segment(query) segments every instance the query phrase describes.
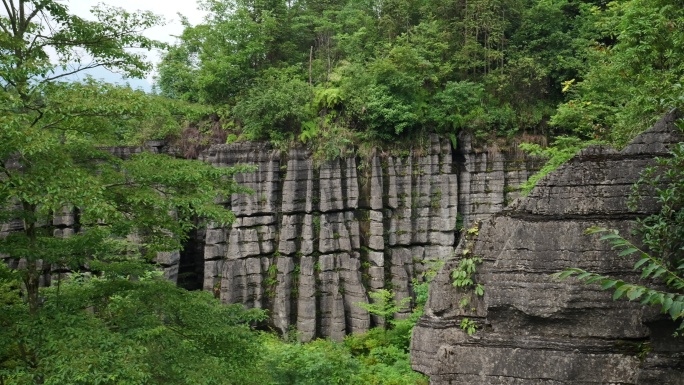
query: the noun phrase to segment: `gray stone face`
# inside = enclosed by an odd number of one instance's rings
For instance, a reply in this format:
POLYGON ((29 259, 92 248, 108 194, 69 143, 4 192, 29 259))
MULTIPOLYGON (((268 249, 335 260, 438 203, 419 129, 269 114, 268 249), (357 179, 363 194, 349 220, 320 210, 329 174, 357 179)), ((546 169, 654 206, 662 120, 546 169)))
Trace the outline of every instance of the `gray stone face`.
POLYGON ((480 148, 474 144, 472 137, 462 134, 459 138, 459 155, 463 157, 457 164, 459 168, 458 183, 460 190, 458 197, 458 210, 463 219, 463 224, 466 228, 477 219, 483 220, 500 211, 514 200, 519 197, 518 187, 543 166, 544 160, 539 158, 526 157, 515 145, 508 149, 494 145, 484 148, 480 148))
POLYGON ((619 229, 624 236, 636 225, 633 220, 637 215, 652 213, 657 209, 652 200, 641 207, 638 213, 630 212, 624 204, 632 186, 645 166, 654 164, 654 157, 664 155, 668 144, 680 141, 673 124, 677 114, 673 112, 621 152, 599 146, 588 148, 539 182, 529 196, 508 209, 483 221, 476 239, 468 247, 462 241, 455 254, 460 256, 466 247, 485 261, 477 267, 476 281, 484 285, 485 293, 481 298, 453 286, 451 274, 458 264, 457 257, 448 261, 432 283, 425 313, 414 330, 411 352, 413 368, 430 376, 433 385, 486 384, 683 384, 681 360, 684 342, 670 338, 675 325, 655 309, 626 301, 612 301, 610 292, 603 291, 595 285, 583 285, 572 279, 558 282, 549 275, 568 267, 576 267, 629 280, 637 280, 638 276, 632 269, 633 260, 618 257, 607 242, 584 234, 586 228, 593 226, 619 229), (478 331, 470 337, 459 326, 464 317, 477 323, 478 331), (459 306, 460 299, 467 295, 472 301, 465 307, 459 306), (644 356, 643 346, 649 346, 650 352, 644 356))
MULTIPOLYGON (((283 153, 265 144, 247 143, 213 146, 200 157, 218 167, 253 164, 258 170, 237 176, 236 180, 255 193, 234 195, 225 204, 235 212, 237 219, 229 228, 208 228, 206 232, 204 286, 206 290, 219 286, 222 301, 271 309, 273 327, 284 333, 295 326, 301 339, 307 341, 317 336, 341 339, 345 334, 365 331, 379 322, 356 304, 369 302, 368 293, 391 285, 398 300, 413 296, 412 281, 424 271, 424 260, 445 258, 453 253, 459 201, 458 174, 450 142, 432 135, 423 149, 402 157, 375 154, 367 159, 347 157, 321 163, 315 163, 306 150, 297 147, 283 153), (271 267, 250 273, 246 265, 257 258, 267 259, 271 267)), ((501 197, 507 182, 501 181, 496 188, 501 197)), ((508 154, 499 154, 497 159, 505 162, 508 154)), ((409 313, 407 308, 399 317, 409 313)))
MULTIPOLYGON (((355 304, 369 302, 369 291, 392 287, 398 300, 413 296, 412 279, 421 277, 426 261, 449 257, 453 252, 458 224, 458 210, 472 189, 465 189, 466 195, 459 195, 459 180, 481 153, 469 145, 466 155, 455 154, 448 140, 430 136, 404 156, 391 156, 376 150, 368 157, 348 156, 331 161, 314 161, 307 149, 297 148, 281 151, 265 143, 245 142, 213 146, 201 153, 199 158, 218 167, 252 165, 255 170, 235 175, 236 182, 253 191, 219 198, 219 202, 234 212, 237 219, 229 226, 223 227, 210 224, 195 233, 186 251, 159 254, 156 261, 169 279, 176 280, 180 272, 184 278, 190 269, 195 280, 192 285, 211 291, 225 303, 241 303, 247 306, 270 310, 272 327, 284 333, 295 327, 303 342, 318 337, 342 338, 346 334, 365 331, 381 322, 355 304), (465 167, 456 162, 463 157, 473 160, 465 167)), ((51 226, 55 236, 64 237, 74 233, 77 217, 73 211, 65 209, 43 226, 51 226)), ((150 142, 144 147, 118 147, 109 150, 124 159, 142 151, 174 152, 161 142, 150 142)), ((0 237, 21 229, 21 221, 0 224, 0 237)), ((493 199, 500 204, 509 179, 497 183, 493 199)), ((505 165, 511 155, 503 152, 493 156, 505 165)), ((53 267, 45 266, 45 282, 49 283, 53 267)), ((13 267, 20 267, 21 262, 8 258, 13 267)), ((411 311, 407 308, 398 318, 411 311)))
POLYGON ((314 257, 309 256, 301 257, 300 272, 297 300, 297 315, 296 326, 299 336, 302 341, 309 341, 316 337, 317 331, 317 312, 316 287, 315 266, 314 257))
MULTIPOLYGON (((293 274, 295 267, 293 259, 289 257, 277 257, 276 268, 277 268, 275 285, 280 289, 273 292, 268 293, 274 297, 273 305, 272 320, 274 325, 281 330, 287 331, 290 324, 291 315, 290 296, 292 295, 293 283, 293 274)), ((271 276, 273 273, 269 273, 271 276)))
MULTIPOLYGON (((65 207, 52 214, 52 218, 40 220, 36 225, 41 228, 46 228, 57 238, 66 238, 75 234, 80 226, 77 220, 79 214, 75 207, 65 207)), ((144 151, 155 153, 168 153, 169 149, 161 141, 147 141, 143 147, 133 146, 103 147, 101 149, 120 159, 129 159, 133 156, 144 151)), ((158 264, 166 279, 177 283, 180 263, 180 251, 175 251, 158 253, 153 262, 158 264)), ((40 286, 49 286, 53 279, 61 279, 68 270, 65 266, 44 263, 38 261, 40 273, 40 286)), ((16 218, 4 223, 0 223, 0 240, 12 232, 19 232, 24 230, 24 225, 21 220, 16 218)), ((6 263, 13 268, 23 268, 27 265, 25 260, 17 260, 8 255, 0 254, 0 263, 6 263)), ((16 159, 4 160, 8 168, 20 168, 21 166, 16 159)), ((137 236, 130 234, 129 239, 133 241, 137 241, 137 236)), ((20 205, 17 203, 11 210, 20 209, 20 205)), ((4 175, 0 175, 1 184, 4 175)))

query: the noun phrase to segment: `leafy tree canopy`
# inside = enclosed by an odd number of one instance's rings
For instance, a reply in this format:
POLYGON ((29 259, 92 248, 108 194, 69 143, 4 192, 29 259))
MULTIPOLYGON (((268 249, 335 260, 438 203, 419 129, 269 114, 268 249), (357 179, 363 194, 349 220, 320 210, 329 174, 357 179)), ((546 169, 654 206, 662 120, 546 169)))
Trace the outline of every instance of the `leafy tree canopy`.
MULTIPOLYGON (((265 314, 259 310, 246 311, 239 305, 223 306, 206 291, 188 292, 153 273, 146 273, 137 282, 121 277, 98 278, 85 274, 73 274, 59 285, 41 291, 44 302, 40 312, 30 316, 29 309, 16 292, 7 292, 1 302, 0 327, 0 379, 3 384, 199 384, 262 384, 267 377, 254 363, 260 361, 263 350, 261 338, 249 328, 249 322, 263 320, 265 314)), ((17 274, 0 265, 0 285, 16 282, 17 274)))
POLYGON ((0 223, 12 223, 16 230, 0 241, 0 384, 44 383, 49 384, 188 384, 264 383, 251 373, 249 363, 260 355, 261 344, 248 325, 264 318, 262 311, 244 311, 241 307, 223 306, 208 293, 184 291, 150 273, 157 252, 177 249, 198 218, 226 224, 232 220, 232 213, 214 202, 239 190, 231 178, 236 169, 224 168, 127 147, 131 154, 118 155, 107 146, 138 143, 147 138, 163 137, 180 127, 176 113, 200 116, 207 110, 161 99, 128 88, 103 84, 90 79, 80 82, 64 82, 68 75, 99 66, 130 76, 140 76, 150 68, 141 54, 128 51, 129 47, 148 48, 161 46, 139 33, 161 21, 157 16, 101 6, 93 8, 94 22, 72 15, 64 2, 49 0, 1 0, 0 27, 0 223), (73 234, 59 229, 54 219, 64 214, 73 218, 73 234), (5 261, 21 269, 8 270, 5 261), (52 287, 40 288, 51 281, 52 287))
POLYGON ((556 0, 338 0, 321 3, 302 0, 206 0, 201 5, 210 13, 202 24, 187 27, 179 42, 168 50, 159 69, 158 85, 164 96, 209 103, 223 111, 223 120, 231 123, 238 135, 244 128, 248 138, 279 139, 286 135, 295 138, 304 131, 326 133, 347 130, 358 140, 394 140, 436 131, 450 135, 466 129, 481 138, 525 132, 578 136, 584 139, 603 139, 622 145, 668 108, 682 105, 682 8, 677 0, 633 0, 616 2, 556 0), (317 90, 335 90, 336 102, 327 106, 319 103, 317 90), (282 114, 291 117, 274 122, 274 114, 282 114), (269 92, 275 104, 265 104, 269 92), (293 95, 285 106, 281 100, 293 95), (303 92, 307 82, 311 91, 303 92))

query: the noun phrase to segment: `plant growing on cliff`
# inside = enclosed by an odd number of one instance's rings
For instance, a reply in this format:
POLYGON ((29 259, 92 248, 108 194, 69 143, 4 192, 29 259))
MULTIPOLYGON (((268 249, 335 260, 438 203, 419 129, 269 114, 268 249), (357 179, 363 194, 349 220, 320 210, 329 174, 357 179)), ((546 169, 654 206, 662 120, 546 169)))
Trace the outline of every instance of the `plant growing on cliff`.
MULTIPOLYGON (((483 262, 482 258, 476 255, 472 255, 472 249, 475 242, 475 238, 479 235, 480 222, 478 221, 470 228, 465 232, 463 252, 457 267, 451 273, 452 282, 453 286, 465 289, 472 288, 476 296, 484 296, 484 285, 475 282, 473 277, 477 270, 477 266, 483 262)), ((470 296, 464 295, 459 302, 461 307, 466 307, 470 302, 470 296)))
POLYGON ((476 322, 468 318, 463 318, 460 323, 459 326, 463 331, 465 331, 468 336, 471 336, 477 332, 478 326, 476 322))
POLYGON ((684 329, 684 300, 684 264, 673 265, 665 259, 653 256, 619 235, 618 231, 597 227, 587 229, 587 234, 607 233, 599 238, 610 242, 614 250, 619 250, 619 256, 624 257, 637 256, 637 260, 634 264, 634 270, 641 272, 640 279, 659 279, 665 284, 666 290, 633 283, 577 268, 570 268, 552 275, 555 279, 563 279, 573 276, 578 280, 583 281, 587 284, 599 284, 603 290, 613 290, 613 301, 625 297, 631 301, 640 300, 641 304, 659 306, 663 314, 668 314, 673 321, 680 322, 679 330, 684 329))
POLYGON ((552 145, 544 148, 537 144, 531 143, 520 143, 519 148, 530 155, 548 159, 541 169, 520 186, 521 193, 525 196, 536 186, 537 182, 569 160, 578 152, 589 145, 602 143, 594 140, 590 141, 586 141, 576 137, 566 136, 559 136, 554 141, 552 145))
POLYGON ((395 295, 393 291, 386 289, 381 289, 368 293, 371 299, 371 303, 356 303, 354 304, 366 310, 370 313, 379 317, 386 322, 385 326, 389 328, 394 324, 394 315, 399 312, 407 308, 411 298, 404 298, 398 301, 395 299, 395 295))
POLYGON ((275 298, 278 281, 278 270, 277 265, 275 259, 267 270, 267 274, 265 280, 264 278, 265 294, 270 299, 275 298))

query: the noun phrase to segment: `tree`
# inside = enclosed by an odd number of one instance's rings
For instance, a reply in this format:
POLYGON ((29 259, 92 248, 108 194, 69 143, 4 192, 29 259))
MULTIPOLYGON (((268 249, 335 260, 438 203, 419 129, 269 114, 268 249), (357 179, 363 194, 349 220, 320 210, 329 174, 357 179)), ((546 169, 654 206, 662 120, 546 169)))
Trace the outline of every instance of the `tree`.
POLYGON ((355 303, 355 305, 360 307, 379 318, 384 323, 386 328, 390 328, 394 323, 394 318, 395 314, 408 308, 411 297, 404 298, 397 302, 395 298, 395 294, 391 290, 383 289, 378 290, 370 293, 369 295, 373 301, 370 303, 355 303))
MULTIPOLYGON (((89 274, 74 274, 60 285, 42 290, 44 302, 39 313, 29 317, 27 307, 16 292, 4 291, 7 296, 0 299, 0 384, 12 384, 182 384, 262 384, 264 380, 257 368, 261 359, 263 341, 250 328, 248 323, 263 320, 265 313, 259 310, 245 311, 241 305, 223 305, 208 292, 183 290, 156 274, 147 273, 135 281, 123 277, 96 277, 89 274)), ((18 274, 0 265, 0 285, 16 282, 18 274)))
POLYGON ((198 217, 219 223, 231 222, 232 213, 214 202, 239 190, 231 177, 236 170, 146 152, 118 158, 106 148, 135 138, 141 125, 154 124, 163 129, 175 123, 159 99, 131 89, 98 83, 90 79, 82 82, 63 82, 67 75, 100 66, 131 76, 141 76, 149 67, 141 54, 128 52, 127 47, 150 48, 159 44, 140 35, 141 30, 161 21, 151 13, 129 13, 117 8, 94 7, 96 21, 86 20, 70 14, 66 5, 54 0, 2 0, 3 11, 0 21, 0 223, 15 222, 19 229, 0 240, 0 256, 23 268, 10 272, 0 263, 0 383, 22 384, 27 383, 226 383, 222 381, 187 379, 191 371, 181 373, 170 370, 191 367, 194 359, 217 368, 227 364, 236 374, 241 357, 231 350, 229 358, 225 349, 245 349, 246 357, 255 357, 244 334, 248 323, 263 316, 235 309, 225 310, 207 294, 188 294, 158 279, 139 280, 153 267, 149 263, 160 251, 177 250, 198 217), (53 218, 67 212, 74 218, 73 235, 56 238, 53 218), (87 271, 92 277, 76 275, 66 279, 73 271, 87 271), (181 362, 179 351, 192 355, 187 362, 181 362), (41 288, 41 281, 53 283, 53 288, 41 288), (220 329, 222 323, 236 329, 220 329), (176 358, 164 354, 175 350, 176 358))
POLYGON ((150 49, 162 45, 140 34, 142 30, 160 23, 161 19, 149 12, 139 13, 130 13, 120 8, 97 6, 91 10, 98 21, 90 21, 69 13, 66 5, 50 0, 2 0, 5 13, 0 18, 0 78, 3 84, 4 93, 16 94, 23 103, 22 107, 35 112, 41 112, 40 95, 44 88, 59 79, 91 68, 102 67, 130 76, 142 76, 150 67, 141 53, 130 52, 127 48, 139 48, 150 49), (54 71, 56 66, 63 68, 61 74, 54 71), (56 58, 50 58, 50 49, 56 54, 56 58))
POLYGON ((238 100, 232 111, 235 117, 242 124, 244 134, 249 138, 256 140, 267 138, 274 140, 282 140, 292 133, 305 121, 310 117, 311 113, 308 104, 311 99, 311 89, 305 82, 295 77, 296 69, 288 70, 269 69, 265 71, 262 77, 255 82, 255 86, 248 91, 246 95, 238 100))
POLYGON ((684 47, 681 43, 684 39, 684 10, 678 0, 632 0, 621 2, 612 2, 603 8, 594 6, 587 9, 587 14, 602 33, 596 33, 588 39, 587 50, 588 64, 583 72, 581 82, 566 84, 567 101, 559 107, 551 123, 567 131, 573 131, 586 138, 602 138, 621 146, 653 123, 669 109, 682 106, 684 99, 682 88, 682 77, 684 73, 684 47))
POLYGON ((67 7, 55 1, 3 0, 7 14, 0 17, 0 74, 2 107, 0 141, 0 172, 3 182, 0 191, 1 219, 19 219, 23 231, 12 234, 1 242, 0 248, 12 258, 23 258, 26 262, 25 279, 26 293, 31 310, 36 311, 39 305, 38 292, 40 273, 49 271, 49 266, 54 263, 72 268, 84 263, 89 258, 107 258, 127 250, 125 236, 137 234, 148 257, 157 251, 177 247, 191 224, 190 217, 199 214, 218 221, 230 221, 231 213, 213 204, 218 193, 228 194, 234 186, 228 178, 234 170, 220 170, 204 165, 193 165, 169 157, 143 154, 127 159, 117 159, 100 146, 117 143, 131 128, 126 122, 138 123, 153 111, 146 95, 123 88, 100 84, 96 82, 70 83, 60 81, 65 75, 101 66, 131 75, 141 75, 148 67, 141 54, 128 52, 125 48, 132 46, 148 48, 158 44, 138 34, 140 30, 159 22, 158 18, 148 13, 131 14, 120 9, 95 7, 93 11, 99 21, 88 21, 68 13, 67 7), (76 209, 78 234, 67 239, 54 239, 50 225, 53 214, 66 209, 76 209), (57 64, 51 64, 47 49, 57 52, 57 64), (63 73, 54 72, 57 65, 62 66, 63 73), (82 52, 91 55, 86 64, 82 52))
POLYGON ((185 21, 185 29, 178 44, 169 48, 159 67, 158 83, 162 95, 215 105, 232 104, 235 98, 251 87, 262 71, 273 67, 301 65, 309 58, 309 41, 303 44, 309 25, 301 20, 299 6, 296 1, 289 8, 284 0, 202 0, 199 7, 208 13, 203 23, 193 27, 185 21))

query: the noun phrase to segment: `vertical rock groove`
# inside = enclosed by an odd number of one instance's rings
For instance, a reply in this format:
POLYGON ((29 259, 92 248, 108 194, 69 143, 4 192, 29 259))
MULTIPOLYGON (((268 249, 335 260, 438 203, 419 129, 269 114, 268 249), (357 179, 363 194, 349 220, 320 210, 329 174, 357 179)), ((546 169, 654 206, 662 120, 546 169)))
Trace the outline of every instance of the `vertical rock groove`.
MULTIPOLYGON (((447 259, 453 252, 459 206, 458 170, 449 141, 431 136, 429 147, 403 156, 376 154, 367 159, 349 156, 316 164, 305 149, 293 148, 284 153, 263 143, 244 143, 212 146, 202 158, 218 167, 253 163, 258 170, 236 176, 238 182, 254 191, 254 194, 236 194, 223 203, 235 212, 237 219, 230 228, 208 228, 206 232, 204 260, 204 290, 219 290, 221 300, 227 303, 242 303, 249 307, 270 308, 272 326, 284 333, 295 327, 301 339, 307 341, 319 336, 340 340, 348 333, 365 331, 382 321, 355 304, 369 302, 368 292, 384 288, 393 290, 398 300, 413 296, 412 279, 419 277, 426 259, 447 259)), ((492 186, 503 197, 505 180, 492 186)), ((506 155, 498 155, 499 167, 503 170, 506 155)), ((407 308, 399 317, 409 313, 407 308)))
MULTIPOLYGON (((413 296, 412 279, 421 277, 427 260, 444 259, 452 255, 460 226, 472 217, 489 215, 504 206, 507 191, 513 191, 524 178, 512 178, 508 171, 518 158, 498 149, 486 151, 476 148, 468 138, 461 138, 459 149, 453 149, 450 141, 432 135, 424 148, 418 148, 400 156, 390 155, 377 151, 370 157, 349 156, 317 163, 303 147, 280 151, 266 143, 248 142, 213 146, 202 153, 199 158, 218 167, 252 164, 256 171, 235 175, 237 182, 253 191, 249 194, 234 194, 220 202, 235 213, 237 219, 229 228, 210 224, 194 232, 182 252, 160 253, 156 260, 168 278, 187 288, 200 288, 211 291, 225 303, 241 303, 249 307, 269 309, 271 326, 283 333, 295 328, 303 341, 327 336, 337 340, 352 332, 362 332, 383 322, 355 304, 369 302, 369 291, 391 289, 397 300, 413 296)), ((65 209, 50 222, 56 236, 67 236, 78 230, 78 217, 76 211, 65 209)), ((142 151, 173 152, 160 141, 141 147, 110 148, 113 154, 125 158, 142 151)), ((0 237, 21 228, 21 222, 0 223, 0 237)), ((48 284, 55 267, 45 266, 41 284, 48 284)), ((9 258, 11 267, 21 268, 23 262, 9 258)), ((403 317, 411 311, 407 309, 396 316, 403 317)), ((528 171, 523 167, 519 171, 524 177, 528 171)))

